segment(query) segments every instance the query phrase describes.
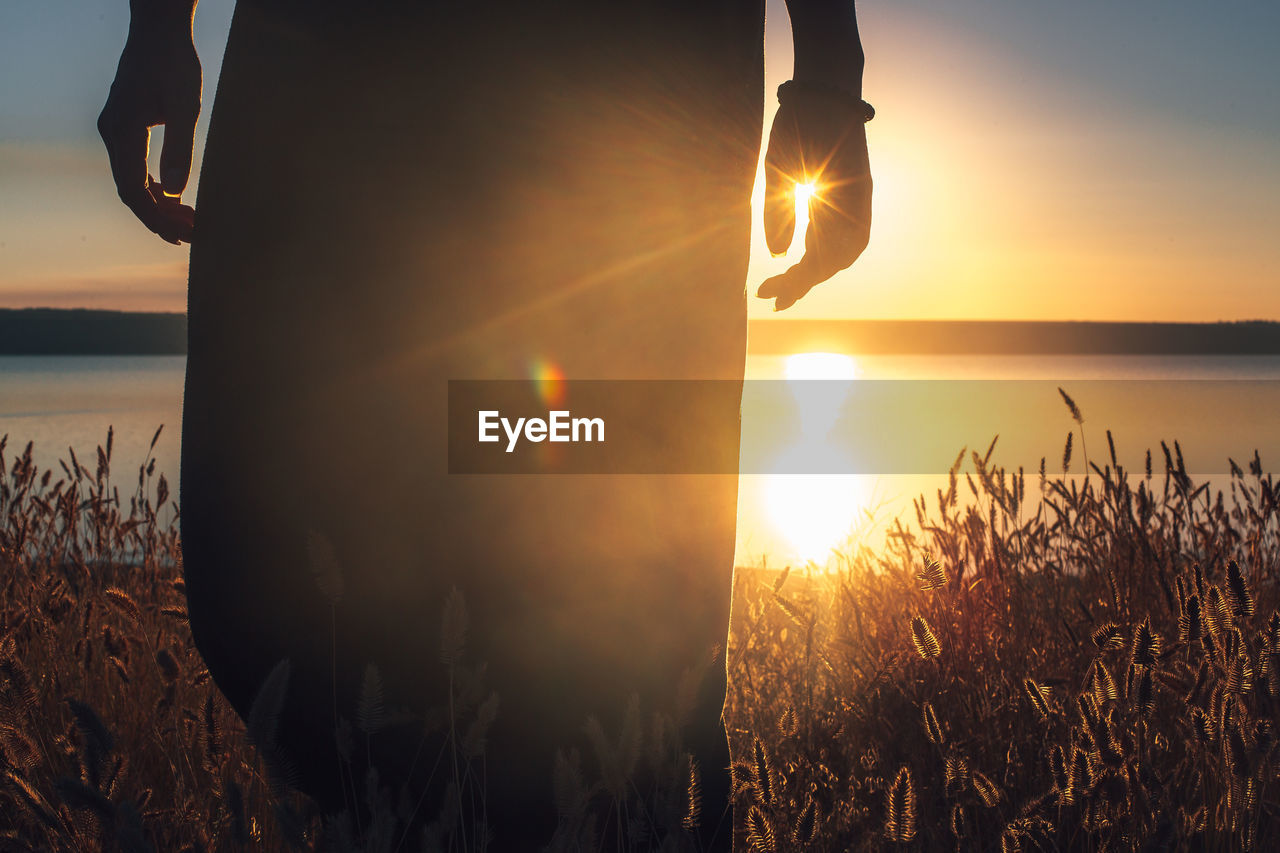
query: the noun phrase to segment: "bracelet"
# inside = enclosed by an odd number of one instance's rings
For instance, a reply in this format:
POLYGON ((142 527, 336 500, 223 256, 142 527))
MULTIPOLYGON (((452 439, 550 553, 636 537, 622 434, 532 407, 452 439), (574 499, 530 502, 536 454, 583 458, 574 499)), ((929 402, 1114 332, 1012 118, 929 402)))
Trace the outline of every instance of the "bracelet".
POLYGON ((777 92, 779 103, 784 103, 796 94, 807 93, 825 96, 843 104, 853 111, 860 120, 865 123, 873 119, 875 115, 875 109, 871 104, 840 87, 829 84, 788 80, 780 85, 777 92))

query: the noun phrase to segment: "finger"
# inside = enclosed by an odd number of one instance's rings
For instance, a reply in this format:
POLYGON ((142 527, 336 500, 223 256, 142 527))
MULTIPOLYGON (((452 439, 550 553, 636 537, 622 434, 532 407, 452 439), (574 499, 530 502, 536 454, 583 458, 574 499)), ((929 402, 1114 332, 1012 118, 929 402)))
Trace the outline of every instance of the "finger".
POLYGON ((758 290, 758 297, 775 299, 774 311, 784 310, 794 304, 814 287, 829 278, 840 268, 833 262, 832 255, 825 250, 829 245, 829 241, 820 240, 819 234, 831 217, 826 202, 813 195, 808 200, 810 223, 806 233, 805 252, 799 261, 783 273, 766 280, 758 290))
POLYGON ((154 210, 147 225, 156 233, 170 243, 191 242, 194 223, 194 208, 181 203, 177 197, 166 194, 160 185, 149 178, 149 192, 155 203, 154 210))
POLYGON ((869 241, 871 211, 871 182, 869 176, 841 182, 822 194, 810 197, 810 221, 806 236, 805 256, 813 259, 815 272, 825 272, 828 277, 850 266, 861 256, 869 241))
POLYGON ((784 106, 776 116, 771 129, 765 159, 765 197, 763 207, 763 217, 766 243, 771 253, 776 256, 785 253, 793 239, 795 224, 795 190, 796 178, 794 166, 798 159, 796 152, 798 142, 794 118, 784 106))
POLYGON ((198 111, 198 105, 195 109, 185 108, 165 122, 164 136, 160 160, 160 174, 164 193, 170 196, 180 196, 187 184, 189 179, 198 111))
POLYGON ((807 253, 803 258, 784 273, 767 279, 758 290, 757 295, 762 298, 775 298, 774 311, 782 311, 794 304, 818 284, 830 277, 834 270, 827 272, 815 254, 807 253))
POLYGON ((775 256, 785 254, 793 240, 795 225, 795 180, 782 169, 772 166, 766 161, 766 188, 763 209, 763 218, 766 243, 771 254, 775 256))
POLYGON ((119 198, 148 229, 170 243, 177 244, 185 237, 189 239, 191 228, 182 215, 170 209, 162 209, 157 202, 165 197, 159 185, 148 175, 146 162, 150 130, 145 124, 136 124, 132 127, 116 125, 103 134, 119 198))
POLYGON ((175 244, 190 240, 193 228, 194 210, 166 197, 160 186, 152 180, 147 170, 151 122, 134 111, 121 109, 117 100, 110 97, 98 120, 98 129, 107 151, 113 178, 120 199, 148 229, 168 242, 175 244))
POLYGON ((144 163, 144 186, 139 191, 130 180, 122 189, 117 185, 121 200, 148 229, 168 242, 176 245, 183 241, 190 241, 194 219, 194 210, 173 199, 166 197, 158 184, 145 174, 144 163))
POLYGON ((122 119, 108 107, 99 118, 98 127, 108 153, 113 180, 120 198, 141 220, 148 207, 154 206, 154 201, 148 192, 147 156, 150 137, 150 129, 145 121, 122 119))

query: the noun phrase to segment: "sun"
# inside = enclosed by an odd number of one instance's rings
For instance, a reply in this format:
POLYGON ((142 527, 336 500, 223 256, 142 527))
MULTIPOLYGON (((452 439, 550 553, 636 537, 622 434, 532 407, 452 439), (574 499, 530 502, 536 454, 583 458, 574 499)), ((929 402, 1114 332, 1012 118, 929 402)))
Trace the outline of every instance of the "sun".
POLYGON ((791 355, 785 360, 784 375, 788 381, 817 380, 852 380, 857 378, 858 372, 856 361, 849 355, 827 352, 808 352, 791 355))
POLYGON ((805 236, 810 220, 810 200, 818 195, 816 184, 811 183, 797 183, 795 187, 795 226, 793 241, 793 246, 803 246, 805 236))

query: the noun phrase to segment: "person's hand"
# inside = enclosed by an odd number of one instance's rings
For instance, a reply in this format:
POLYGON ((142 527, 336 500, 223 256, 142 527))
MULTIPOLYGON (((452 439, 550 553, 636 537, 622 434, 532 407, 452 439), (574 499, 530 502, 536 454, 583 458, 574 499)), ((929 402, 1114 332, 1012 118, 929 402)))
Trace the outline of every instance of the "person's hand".
POLYGON ((146 227, 170 243, 191 242, 195 210, 179 201, 189 179, 196 124, 201 104, 202 71, 192 38, 190 20, 137 21, 136 14, 106 103, 96 124, 108 152, 112 173, 120 198, 146 227), (165 125, 159 183, 148 173, 147 157, 152 126, 165 125))
POLYGON ((784 273, 767 279, 758 289, 759 298, 776 298, 775 311, 789 308, 815 286, 853 264, 867 246, 870 232, 872 188, 864 120, 850 107, 828 93, 792 90, 780 105, 772 125, 765 161, 766 185, 764 224, 767 245, 774 256, 786 252, 792 240, 795 226, 795 185, 812 184, 815 189, 809 200, 809 220, 803 258, 784 273))

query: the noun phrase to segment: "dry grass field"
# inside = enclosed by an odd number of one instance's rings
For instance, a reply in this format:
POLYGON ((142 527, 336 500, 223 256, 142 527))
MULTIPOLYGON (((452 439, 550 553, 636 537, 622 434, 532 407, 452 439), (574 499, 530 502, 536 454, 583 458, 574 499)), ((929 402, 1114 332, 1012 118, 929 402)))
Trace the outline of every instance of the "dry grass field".
MULTIPOLYGON (((1256 456, 1215 490, 1188 477, 1179 447, 1158 449, 1143 471, 1119 470, 1113 459, 1073 460, 1069 442, 1063 459, 1030 473, 1004 471, 992 450, 959 457, 947 488, 917 500, 914 517, 896 521, 885 547, 851 546, 830 571, 739 571, 731 642, 729 719, 741 847, 753 850, 1269 850, 1280 846, 1277 729, 1280 706, 1280 541, 1277 536, 1280 490, 1256 456)), ((88 464, 70 456, 56 472, 36 470, 30 449, 0 451, 0 850, 128 851, 481 849, 483 842, 446 803, 421 843, 398 834, 396 808, 380 823, 323 827, 302 799, 280 790, 204 671, 186 625, 176 528, 158 521, 171 496, 164 478, 146 464, 124 489, 110 485, 111 437, 88 464)), ((554 779, 563 821, 575 823, 562 848, 586 850, 619 814, 638 812, 603 732, 596 730, 597 755, 560 763, 554 779)), ((661 726, 637 725, 637 750, 652 750, 661 726)), ((689 800, 687 773, 671 796, 689 800)), ((657 842, 632 837, 631 849, 651 849, 657 842)))

